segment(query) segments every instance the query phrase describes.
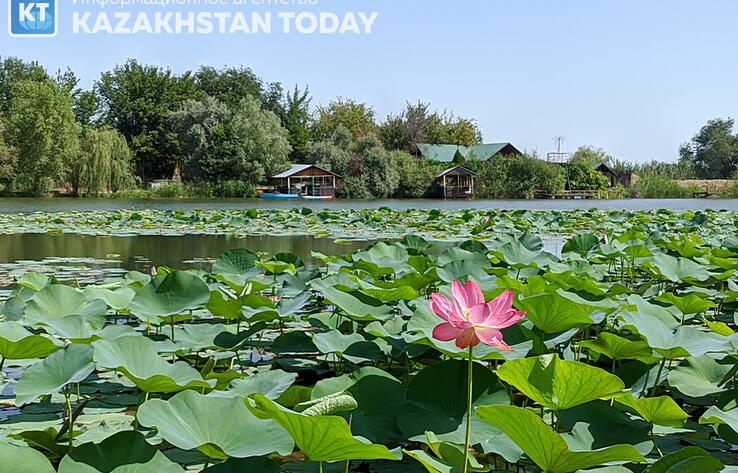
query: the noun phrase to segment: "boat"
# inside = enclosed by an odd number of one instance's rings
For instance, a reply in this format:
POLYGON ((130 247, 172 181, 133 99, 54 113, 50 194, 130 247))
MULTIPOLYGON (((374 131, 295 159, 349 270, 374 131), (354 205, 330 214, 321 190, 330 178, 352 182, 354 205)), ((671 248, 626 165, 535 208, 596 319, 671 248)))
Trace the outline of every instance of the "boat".
POLYGON ((333 200, 335 196, 309 196, 305 195, 300 197, 303 199, 308 200, 333 200))
POLYGON ((283 200, 294 199, 298 199, 300 195, 294 194, 270 193, 265 192, 261 191, 258 191, 258 197, 262 199, 283 200))

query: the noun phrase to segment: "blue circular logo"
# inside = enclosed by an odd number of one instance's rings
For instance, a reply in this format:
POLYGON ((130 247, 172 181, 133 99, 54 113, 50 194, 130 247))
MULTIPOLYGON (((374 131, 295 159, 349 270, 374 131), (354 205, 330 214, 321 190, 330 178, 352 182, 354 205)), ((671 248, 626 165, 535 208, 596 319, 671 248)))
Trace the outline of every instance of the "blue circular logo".
POLYGON ((27 19, 20 22, 20 26, 26 30, 31 31, 43 31, 52 29, 54 20, 53 19, 53 15, 48 11, 45 12, 45 16, 43 20, 41 18, 41 12, 37 10, 31 11, 31 16, 33 16, 34 22, 27 19))

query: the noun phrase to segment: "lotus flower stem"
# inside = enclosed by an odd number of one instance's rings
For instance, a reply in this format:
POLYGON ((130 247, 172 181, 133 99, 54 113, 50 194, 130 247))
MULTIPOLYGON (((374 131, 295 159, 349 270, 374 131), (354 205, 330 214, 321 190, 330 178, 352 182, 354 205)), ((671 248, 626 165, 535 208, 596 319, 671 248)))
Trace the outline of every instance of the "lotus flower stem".
POLYGON ((471 430, 473 394, 472 390, 473 380, 473 345, 470 345, 468 352, 468 381, 467 388, 468 392, 467 405, 467 420, 464 452, 465 452, 463 473, 467 473, 469 462, 469 454, 471 430))
POLYGON ((69 450, 71 451, 73 447, 73 415, 71 403, 71 388, 65 392, 67 411, 69 428, 69 432, 68 436, 69 440, 69 450))
POLYGON ((651 397, 654 397, 660 382, 661 375, 666 362, 666 358, 664 357, 661 362, 655 381, 651 391, 651 397))

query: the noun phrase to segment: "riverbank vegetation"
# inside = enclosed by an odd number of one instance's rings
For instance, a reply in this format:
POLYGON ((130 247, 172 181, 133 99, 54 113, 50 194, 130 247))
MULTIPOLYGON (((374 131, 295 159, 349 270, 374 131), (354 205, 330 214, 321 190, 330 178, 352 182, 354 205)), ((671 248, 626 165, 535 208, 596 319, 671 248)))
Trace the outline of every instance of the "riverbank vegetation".
MULTIPOLYGON (((118 212, 48 216, 50 225, 108 226, 120 234, 130 227, 151 231, 165 223, 180 231, 231 231, 252 222, 256 234, 272 234, 265 222, 295 223, 313 218, 325 232, 342 225, 374 229, 366 238, 384 238, 387 227, 402 230, 396 237, 345 255, 313 254, 323 264, 309 268, 297 254, 270 255, 236 248, 220 256, 208 270, 183 271, 160 266, 64 285, 52 275, 26 272, 0 292, 0 468, 13 473, 148 472, 373 472, 434 473, 487 472, 734 473, 738 467, 737 336, 738 287, 734 284, 738 263, 735 212, 568 212, 392 211, 381 209, 358 212, 118 212), (454 243, 440 248, 417 234, 431 228, 454 243), (550 237, 565 232, 560 252, 545 252, 542 236, 550 237)), ((14 216, 6 218, 21 231, 31 231, 14 216)))
MULTIPOLYGON (((79 87, 79 78, 71 71, 49 72, 36 63, 8 57, 0 60, 0 193, 18 195, 68 194, 152 197, 254 197, 257 186, 265 185, 269 176, 287 169, 289 163, 314 163, 344 176, 343 198, 431 197, 440 194, 435 177, 451 164, 428 161, 420 156, 418 143, 469 145, 482 143, 483 136, 474 118, 459 117, 449 110, 436 111, 428 103, 406 103, 403 110, 381 120, 369 104, 340 97, 326 104, 313 104, 308 87, 287 90, 279 83, 265 82, 247 67, 218 68, 206 67, 178 74, 131 60, 102 74, 88 91, 79 87), (178 177, 172 182, 150 187, 151 181, 168 181, 178 177)), ((580 147, 568 168, 547 163, 532 151, 516 156, 496 156, 488 161, 459 158, 458 162, 478 173, 476 193, 477 198, 530 198, 534 190, 599 190, 608 186, 607 179, 591 168, 595 164, 608 164, 626 188, 622 194, 643 197, 677 197, 691 194, 673 183, 679 179, 732 179, 738 165, 738 139, 733 131, 733 119, 711 121, 679 150, 679 162, 634 164, 620 161, 598 148, 580 147), (627 178, 638 175, 642 183, 627 178)))

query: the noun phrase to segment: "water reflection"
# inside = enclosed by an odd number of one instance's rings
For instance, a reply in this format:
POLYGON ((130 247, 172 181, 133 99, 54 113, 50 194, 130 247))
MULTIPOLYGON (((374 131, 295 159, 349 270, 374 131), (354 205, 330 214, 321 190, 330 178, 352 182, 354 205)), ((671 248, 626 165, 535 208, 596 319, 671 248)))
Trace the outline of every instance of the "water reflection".
POLYGON ((274 255, 283 252, 290 252, 302 257, 307 266, 316 266, 321 262, 311 257, 312 251, 331 255, 344 254, 366 247, 370 242, 337 243, 330 239, 305 236, 268 236, 239 238, 229 235, 140 236, 132 237, 34 234, 16 234, 12 235, 0 235, 0 263, 25 263, 29 265, 46 260, 47 264, 59 259, 59 263, 70 264, 69 258, 85 258, 78 263, 101 268, 119 267, 131 270, 148 271, 151 265, 168 266, 181 269, 198 268, 209 270, 212 263, 219 255, 231 249, 242 248, 274 255))

